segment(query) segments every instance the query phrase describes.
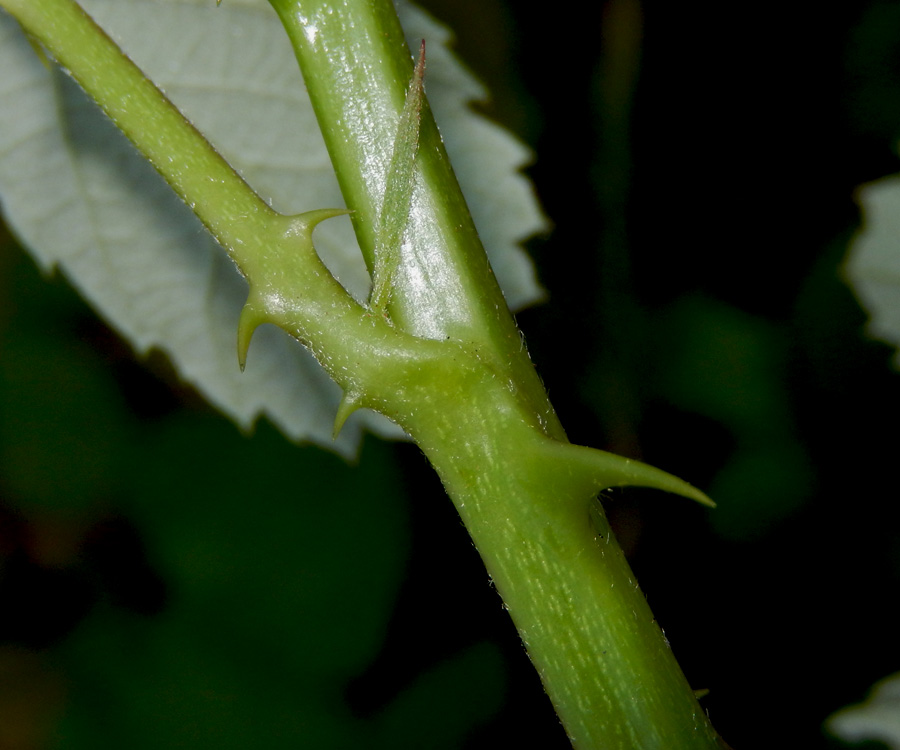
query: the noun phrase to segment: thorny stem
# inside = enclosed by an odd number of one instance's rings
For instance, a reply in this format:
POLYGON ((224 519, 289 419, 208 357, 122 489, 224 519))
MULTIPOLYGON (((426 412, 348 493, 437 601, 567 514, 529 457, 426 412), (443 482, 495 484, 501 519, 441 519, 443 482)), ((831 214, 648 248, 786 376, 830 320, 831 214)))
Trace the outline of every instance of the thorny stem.
POLYGON ((372 268, 379 216, 395 199, 402 217, 392 219, 403 228, 399 266, 390 275, 389 323, 356 303, 326 270, 310 242, 314 224, 340 211, 322 210, 290 218, 270 210, 72 0, 0 0, 3 6, 79 81, 202 219, 247 276, 251 293, 241 320, 240 347, 244 355, 253 329, 261 322, 275 322, 309 347, 346 393, 339 420, 360 404, 380 410, 403 426, 427 453, 473 538, 575 747, 695 749, 723 747, 694 697, 646 603, 594 497, 602 488, 625 484, 652 486, 706 502, 704 494, 662 471, 603 452, 569 445, 532 367, 481 248, 426 103, 422 103, 418 153, 407 147, 406 160, 414 162, 411 196, 397 198, 387 180, 413 67, 391 0, 271 0, 291 37, 363 250, 372 268))

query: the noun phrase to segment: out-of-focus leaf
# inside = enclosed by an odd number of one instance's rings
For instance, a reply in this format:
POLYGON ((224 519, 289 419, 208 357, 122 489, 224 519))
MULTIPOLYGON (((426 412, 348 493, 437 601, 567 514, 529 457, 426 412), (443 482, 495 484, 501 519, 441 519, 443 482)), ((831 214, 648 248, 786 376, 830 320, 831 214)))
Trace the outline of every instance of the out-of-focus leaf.
POLYGON ((813 495, 814 475, 808 455, 796 434, 789 394, 785 391, 787 336, 777 325, 720 302, 700 296, 687 296, 665 309, 656 328, 665 367, 659 367, 658 386, 666 403, 688 412, 706 416, 725 427, 734 443, 732 453, 709 485, 709 493, 720 504, 709 521, 719 534, 728 538, 750 538, 765 533, 796 511, 813 495))
MULTIPOLYGON (((103 316, 142 354, 155 346, 167 352, 183 378, 244 427, 266 413, 290 438, 311 440, 352 456, 363 425, 397 438, 400 431, 376 415, 363 413, 343 430, 337 443, 331 443, 331 429, 339 392, 306 352, 275 329, 259 331, 246 372, 239 373, 235 350, 237 318, 246 293, 244 283, 187 208, 66 76, 43 65, 13 21, 0 13, 0 195, 7 220, 46 269, 58 265, 103 316)), ((229 0, 218 9, 210 0, 84 0, 83 5, 256 188, 282 212, 344 205, 286 36, 266 0, 229 0)), ((470 111, 467 103, 485 93, 447 50, 448 31, 405 2, 400 8, 409 36, 429 41, 429 97, 500 283, 511 306, 521 306, 541 296, 530 263, 516 243, 545 226, 528 182, 517 171, 529 158, 528 152, 505 132, 470 111)), ((352 293, 363 298, 370 284, 348 221, 334 220, 317 229, 316 244, 331 269, 352 293)))
MULTIPOLYGON (((854 240, 844 268, 845 275, 858 298, 871 317, 867 329, 870 336, 889 342, 895 347, 900 346, 900 176, 892 176, 863 186, 858 195, 864 214, 864 227, 854 240)), ((895 355, 894 366, 900 365, 900 355, 895 355)))
POLYGON ((505 676, 502 658, 492 644, 480 643, 455 656, 452 660, 442 662, 427 673, 419 677, 388 706, 377 719, 375 735, 382 739, 382 747, 391 747, 400 737, 407 747, 427 747, 436 750, 450 750, 463 747, 466 734, 471 731, 472 725, 485 721, 500 708, 505 690, 505 676))
POLYGON ((0 247, 0 253, 7 252, 6 263, 0 274, 0 294, 8 317, 0 323, 0 503, 19 512, 58 512, 71 520, 86 512, 91 513, 117 491, 118 465, 131 433, 121 393, 113 373, 81 336, 76 320, 84 306, 65 284, 47 284, 12 247, 0 247))
POLYGON ((261 426, 252 440, 244 440, 218 418, 178 414, 160 424, 135 461, 123 498, 144 534, 168 589, 164 608, 150 619, 105 604, 95 607, 60 649, 68 670, 71 693, 56 746, 60 750, 131 748, 322 748, 367 747, 365 726, 348 708, 342 692, 347 681, 364 670, 380 648, 400 582, 409 547, 403 496, 392 491, 399 481, 389 446, 370 439, 356 467, 344 470, 338 457, 288 444, 268 426, 261 426))
POLYGON ((847 742, 856 743, 867 741, 880 741, 892 750, 900 750, 900 672, 876 682, 865 701, 843 709, 832 715, 827 722, 827 728, 835 735, 847 742))

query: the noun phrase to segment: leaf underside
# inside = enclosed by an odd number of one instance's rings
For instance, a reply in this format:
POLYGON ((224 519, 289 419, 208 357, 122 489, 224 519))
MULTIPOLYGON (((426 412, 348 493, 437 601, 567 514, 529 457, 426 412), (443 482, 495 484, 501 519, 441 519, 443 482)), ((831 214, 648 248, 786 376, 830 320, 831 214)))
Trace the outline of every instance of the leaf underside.
MULTIPOLYGON (((844 274, 857 297, 870 316, 867 328, 869 335, 887 342, 896 348, 900 347, 900 175, 893 175, 863 186, 858 192, 858 199, 863 209, 864 225, 853 241, 844 268, 844 274)), ((900 353, 894 352, 894 367, 900 369, 900 353)))
MULTIPOLYGON (((353 456, 364 426, 385 436, 402 437, 398 429, 380 416, 363 411, 350 420, 335 443, 331 431, 341 393, 303 349, 268 325, 257 333, 245 373, 239 372, 234 341, 247 286, 190 211, 67 76, 43 65, 14 22, 0 14, 0 190, 5 219, 45 270, 58 266, 104 318, 142 354, 154 348, 163 349, 185 380, 244 428, 265 413, 291 439, 312 441, 353 456)), ((261 195, 280 211, 290 213, 344 205, 286 35, 266 0, 231 0, 220 8, 204 0, 84 0, 83 6, 173 100, 261 195)), ((447 50, 448 31, 405 2, 399 9, 410 40, 428 39, 430 102, 495 271, 511 308, 527 305, 542 296, 530 263, 517 244, 547 226, 529 185, 519 171, 531 154, 507 133, 469 110, 467 104, 485 93, 447 50)), ((316 231, 316 247, 334 274, 358 300, 366 299, 370 283, 348 220, 332 220, 316 231)))

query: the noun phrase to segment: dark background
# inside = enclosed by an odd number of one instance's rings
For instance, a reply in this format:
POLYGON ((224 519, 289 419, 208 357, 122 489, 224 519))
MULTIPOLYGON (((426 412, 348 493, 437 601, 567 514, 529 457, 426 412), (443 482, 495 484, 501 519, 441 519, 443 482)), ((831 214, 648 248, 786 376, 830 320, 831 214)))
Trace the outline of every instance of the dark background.
MULTIPOLYGON (((772 9, 614 0, 587 17, 496 0, 430 0, 429 7, 457 31, 459 52, 495 92, 483 109, 532 144, 538 157, 529 171, 555 230, 530 244, 549 302, 518 314, 538 368, 572 441, 622 452, 665 468, 708 491, 720 505, 714 512, 649 490, 611 492, 605 504, 644 590, 693 686, 711 690, 702 703, 729 744, 741 748, 838 747, 821 729, 830 712, 862 699, 871 684, 900 668, 896 612, 900 567, 895 474, 899 384, 886 346, 866 340, 862 313, 840 271, 859 218, 855 187, 899 169, 894 145, 900 128, 900 3, 844 2, 819 11, 791 2, 772 9)), ((178 382, 160 356, 139 362, 59 279, 47 283, 7 236, 0 263, 0 748, 344 748, 568 747, 565 738, 452 506, 415 447, 368 440, 354 469, 315 448, 290 446, 265 422, 248 439, 178 382)))

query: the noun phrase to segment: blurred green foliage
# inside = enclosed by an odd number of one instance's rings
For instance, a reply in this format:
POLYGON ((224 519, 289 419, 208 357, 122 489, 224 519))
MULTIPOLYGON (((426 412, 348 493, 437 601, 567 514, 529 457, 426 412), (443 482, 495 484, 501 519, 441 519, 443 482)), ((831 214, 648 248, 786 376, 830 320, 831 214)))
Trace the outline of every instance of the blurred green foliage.
POLYGON ((349 682, 364 671, 381 647, 409 554, 408 502, 391 446, 369 439, 358 467, 315 448, 291 445, 266 423, 249 437, 202 406, 175 408, 171 398, 146 375, 123 387, 130 364, 115 360, 130 355, 112 339, 105 358, 99 340, 111 336, 59 280, 41 280, 28 259, 7 240, 4 247, 2 359, 0 363, 0 464, 3 468, 2 637, 16 648, 0 652, 0 663, 21 664, 21 646, 43 653, 65 698, 44 707, 60 724, 36 710, 21 715, 0 700, 0 747, 27 747, 10 739, 37 731, 16 724, 36 721, 52 747, 318 747, 396 747, 439 726, 439 737, 406 746, 455 747, 469 729, 497 709, 503 689, 503 668, 491 646, 475 644, 450 661, 434 664, 393 700, 377 693, 368 701, 384 706, 370 716, 354 715, 343 696, 349 682))

